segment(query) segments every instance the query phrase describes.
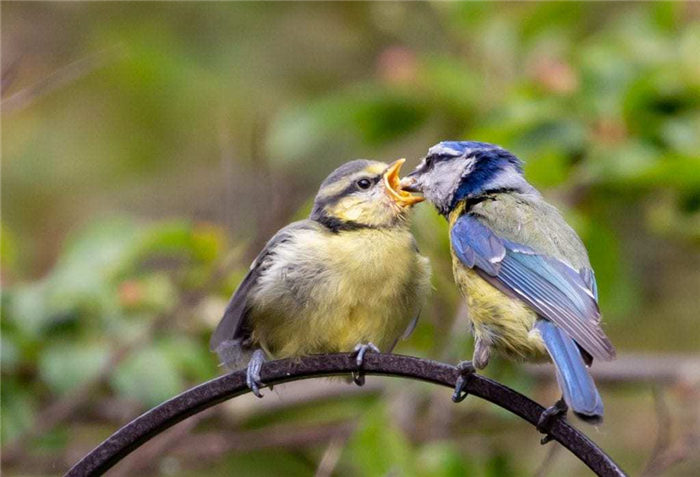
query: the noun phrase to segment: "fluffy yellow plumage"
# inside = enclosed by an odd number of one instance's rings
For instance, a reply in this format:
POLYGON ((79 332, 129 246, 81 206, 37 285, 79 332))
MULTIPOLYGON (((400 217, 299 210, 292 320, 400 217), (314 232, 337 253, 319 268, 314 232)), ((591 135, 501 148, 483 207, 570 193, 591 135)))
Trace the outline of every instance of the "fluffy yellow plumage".
POLYGON ((365 351, 376 346, 382 351, 391 351, 401 337, 411 331, 429 288, 430 268, 428 260, 419 254, 409 229, 408 214, 411 206, 422 199, 400 190, 398 172, 403 160, 390 165, 371 161, 354 161, 339 168, 324 181, 316 198, 310 218, 285 227, 270 240, 233 296, 221 321, 211 340, 211 347, 229 367, 237 368, 250 351, 254 354, 248 365, 248 383, 255 394, 259 395, 259 373, 265 354, 279 359, 321 353, 348 352, 360 345, 359 364, 365 351))
MULTIPOLYGON (((283 301, 275 303, 262 299, 251 311, 251 321, 254 326, 253 337, 273 356, 280 358, 320 353, 350 351, 358 344, 372 342, 383 351, 390 351, 415 317, 429 286, 429 261, 415 252, 412 235, 405 226, 388 229, 365 229, 336 234, 321 229, 299 231, 298 241, 304 242, 309 255, 302 259, 323 264, 326 271, 322 280, 316 282, 310 297, 315 305, 306 307, 307 313, 302 318, 290 317, 290 304, 283 301)), ((280 260, 298 252, 298 248, 294 245, 277 251, 280 260)))

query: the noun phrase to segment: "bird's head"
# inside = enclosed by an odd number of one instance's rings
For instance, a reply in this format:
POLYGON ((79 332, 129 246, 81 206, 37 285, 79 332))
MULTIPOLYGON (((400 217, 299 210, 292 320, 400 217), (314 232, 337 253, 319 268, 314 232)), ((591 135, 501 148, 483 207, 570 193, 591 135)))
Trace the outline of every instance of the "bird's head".
POLYGON ((428 153, 415 170, 400 182, 404 191, 421 192, 425 198, 433 203, 441 214, 448 215, 460 201, 498 190, 504 190, 520 192, 528 192, 534 190, 526 181, 522 175, 522 162, 515 156, 501 147, 486 143, 466 141, 462 142, 450 142, 440 143, 429 149, 428 153))
POLYGON ((403 223, 411 206, 423 200, 421 196, 415 196, 402 190, 400 186, 399 171, 405 160, 401 158, 390 165, 380 162, 365 160, 357 160, 346 163, 337 169, 324 180, 316 197, 310 218, 326 225, 333 230, 344 230, 370 227, 374 228, 389 227, 403 223))

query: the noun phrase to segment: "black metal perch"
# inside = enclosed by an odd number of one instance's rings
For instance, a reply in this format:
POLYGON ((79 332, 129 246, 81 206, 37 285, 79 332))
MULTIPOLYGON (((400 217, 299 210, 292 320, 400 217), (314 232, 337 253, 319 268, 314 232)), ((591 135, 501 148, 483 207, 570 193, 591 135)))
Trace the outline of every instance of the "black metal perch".
MULTIPOLYGON (((65 476, 72 477, 101 475, 134 450, 153 437, 188 417, 226 400, 250 392, 246 385, 244 371, 237 371, 199 385, 150 410, 121 428, 98 446, 72 467, 65 476)), ((448 364, 407 356, 369 353, 365 357, 363 368, 366 374, 392 376, 419 380, 453 388, 458 376, 457 368, 448 364)), ((311 378, 346 374, 356 370, 355 358, 350 354, 333 354, 267 362, 263 367, 261 377, 263 382, 270 385, 311 378)), ((599 476, 622 476, 626 475, 616 463, 592 441, 564 420, 557 419, 551 427, 550 437, 562 444, 599 476)), ((507 410, 535 426, 544 408, 539 404, 509 388, 479 375, 472 375, 466 387, 469 394, 486 400, 507 410)))

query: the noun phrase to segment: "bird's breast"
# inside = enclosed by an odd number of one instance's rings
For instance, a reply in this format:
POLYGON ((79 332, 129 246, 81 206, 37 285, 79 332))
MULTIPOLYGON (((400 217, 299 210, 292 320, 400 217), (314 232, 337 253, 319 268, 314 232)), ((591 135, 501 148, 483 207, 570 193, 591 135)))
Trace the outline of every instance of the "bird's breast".
POLYGON ((258 307, 256 328, 261 340, 267 342, 267 347, 278 357, 327 352, 350 351, 357 343, 370 341, 387 351, 403 333, 422 302, 429 286, 429 266, 426 259, 416 252, 409 230, 366 229, 330 234, 308 233, 297 236, 296 240, 280 248, 265 277, 268 284, 264 305, 258 307))
POLYGON ((465 266, 453 252, 453 271, 456 283, 466 300, 468 306, 469 316, 475 336, 491 346, 508 358, 522 360, 538 360, 546 358, 546 349, 538 333, 532 331, 538 315, 534 311, 521 301, 511 297, 498 290, 485 280, 474 270, 465 266))

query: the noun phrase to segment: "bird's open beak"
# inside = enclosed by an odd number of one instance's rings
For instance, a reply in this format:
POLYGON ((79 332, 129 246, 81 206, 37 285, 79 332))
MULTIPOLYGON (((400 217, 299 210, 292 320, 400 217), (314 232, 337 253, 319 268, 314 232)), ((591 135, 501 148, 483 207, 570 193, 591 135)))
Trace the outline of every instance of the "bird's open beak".
POLYGON ((402 182, 399 177, 399 172, 406 159, 399 159, 390 165, 384 174, 384 180, 385 188, 390 197, 398 204, 405 207, 409 207, 425 200, 423 197, 413 195, 402 188, 402 182))
POLYGON ((400 185, 401 189, 406 192, 422 192, 422 191, 415 178, 410 174, 402 179, 401 178, 400 185))

